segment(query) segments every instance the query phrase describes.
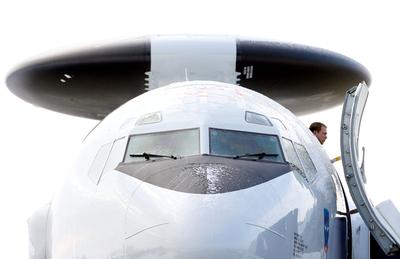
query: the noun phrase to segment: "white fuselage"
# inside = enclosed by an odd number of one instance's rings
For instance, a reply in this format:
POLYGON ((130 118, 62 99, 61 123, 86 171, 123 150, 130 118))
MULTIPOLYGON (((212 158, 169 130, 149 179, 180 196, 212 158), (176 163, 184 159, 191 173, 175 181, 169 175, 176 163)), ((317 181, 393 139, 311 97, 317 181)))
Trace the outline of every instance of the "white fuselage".
MULTIPOLYGON (((240 86, 208 81, 189 81, 158 88, 131 100, 106 117, 84 141, 82 151, 72 173, 63 187, 56 195, 50 207, 47 247, 49 254, 58 259, 83 258, 89 259, 114 258, 321 258, 331 251, 332 233, 329 229, 333 224, 336 213, 336 202, 335 171, 322 147, 311 133, 291 112, 265 96, 240 86), (281 161, 259 161, 253 157, 234 159, 228 156, 212 155, 211 129, 262 134, 276 137, 283 152, 281 161), (135 137, 153 133, 174 132, 193 128, 198 144, 191 143, 191 139, 177 138, 178 147, 185 150, 193 146, 188 154, 175 160, 167 158, 131 158, 129 151, 135 137), (273 166, 291 169, 269 179, 263 172, 273 166), (253 164, 264 178, 253 184, 251 173, 253 164), (177 174, 177 169, 194 175, 187 179, 177 174), (240 165, 249 175, 248 179, 243 177, 236 165, 240 165), (247 121, 246 112, 250 112, 256 119, 247 121), (260 123, 259 118, 267 118, 271 125, 260 123), (168 172, 168 179, 162 179, 164 170, 168 172)), ((154 150, 165 150, 159 137, 156 142, 150 142, 154 150)))

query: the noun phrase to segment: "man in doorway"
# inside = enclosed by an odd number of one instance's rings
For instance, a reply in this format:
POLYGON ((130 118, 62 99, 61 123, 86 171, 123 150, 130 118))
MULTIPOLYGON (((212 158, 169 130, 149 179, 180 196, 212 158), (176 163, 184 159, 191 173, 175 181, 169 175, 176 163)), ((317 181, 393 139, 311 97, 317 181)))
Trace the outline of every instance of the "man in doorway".
POLYGON ((322 145, 325 141, 327 138, 327 126, 320 122, 313 122, 310 126, 309 128, 311 132, 315 135, 321 144, 322 145))

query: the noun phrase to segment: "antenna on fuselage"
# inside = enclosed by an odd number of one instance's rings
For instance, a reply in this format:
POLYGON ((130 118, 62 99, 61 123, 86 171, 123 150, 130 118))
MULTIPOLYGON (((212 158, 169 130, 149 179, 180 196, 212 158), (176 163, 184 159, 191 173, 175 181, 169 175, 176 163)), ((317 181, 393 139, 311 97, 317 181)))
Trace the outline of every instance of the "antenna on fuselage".
POLYGON ((187 69, 185 66, 185 80, 188 81, 189 81, 187 73, 187 69))

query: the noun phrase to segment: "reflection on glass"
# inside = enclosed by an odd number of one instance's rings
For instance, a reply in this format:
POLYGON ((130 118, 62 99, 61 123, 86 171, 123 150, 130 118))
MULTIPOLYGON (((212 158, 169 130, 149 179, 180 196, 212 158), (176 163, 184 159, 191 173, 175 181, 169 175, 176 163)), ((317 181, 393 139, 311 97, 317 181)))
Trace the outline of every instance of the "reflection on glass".
POLYGON ((282 142, 283 148, 284 149, 287 161, 293 164, 298 168, 303 171, 304 171, 304 169, 296 152, 293 145, 292 141, 285 138, 282 138, 282 142))
POLYGON ((272 124, 269 119, 265 116, 264 115, 252 112, 246 111, 245 116, 245 120, 250 123, 262 125, 268 126, 272 126, 272 124))
POLYGON ((210 154, 216 155, 233 157, 248 154, 256 154, 263 153, 268 154, 260 159, 277 162, 284 162, 283 156, 278 137, 275 135, 271 135, 256 133, 229 130, 217 129, 210 129, 210 154))
POLYGON ((314 179, 317 172, 315 167, 309 155, 304 146, 301 145, 297 143, 295 143, 295 148, 299 156, 304 167, 304 171, 306 174, 306 175, 310 182, 311 181, 314 179))
POLYGON ((195 155, 200 153, 199 133, 199 129, 189 129, 185 130, 181 130, 164 132, 149 133, 149 134, 134 135, 130 137, 125 157, 124 162, 141 161, 147 160, 143 157, 131 157, 130 154, 141 154, 145 153, 150 154, 163 155, 168 156, 173 155, 178 157, 185 156, 195 155))

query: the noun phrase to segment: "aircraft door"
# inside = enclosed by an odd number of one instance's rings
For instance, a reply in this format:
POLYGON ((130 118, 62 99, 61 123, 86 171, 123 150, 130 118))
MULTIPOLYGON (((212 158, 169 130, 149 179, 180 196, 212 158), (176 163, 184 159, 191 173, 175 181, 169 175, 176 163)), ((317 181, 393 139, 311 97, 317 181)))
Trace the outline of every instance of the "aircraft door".
POLYGON ((366 181, 364 173, 364 167, 363 162, 360 166, 358 147, 358 142, 361 120, 368 95, 368 87, 364 82, 347 91, 342 113, 341 130, 341 148, 342 162, 346 181, 348 185, 351 195, 360 215, 381 248, 388 255, 400 252, 400 214, 391 201, 386 201, 380 204, 375 207, 371 202, 367 195, 364 185, 366 181))

